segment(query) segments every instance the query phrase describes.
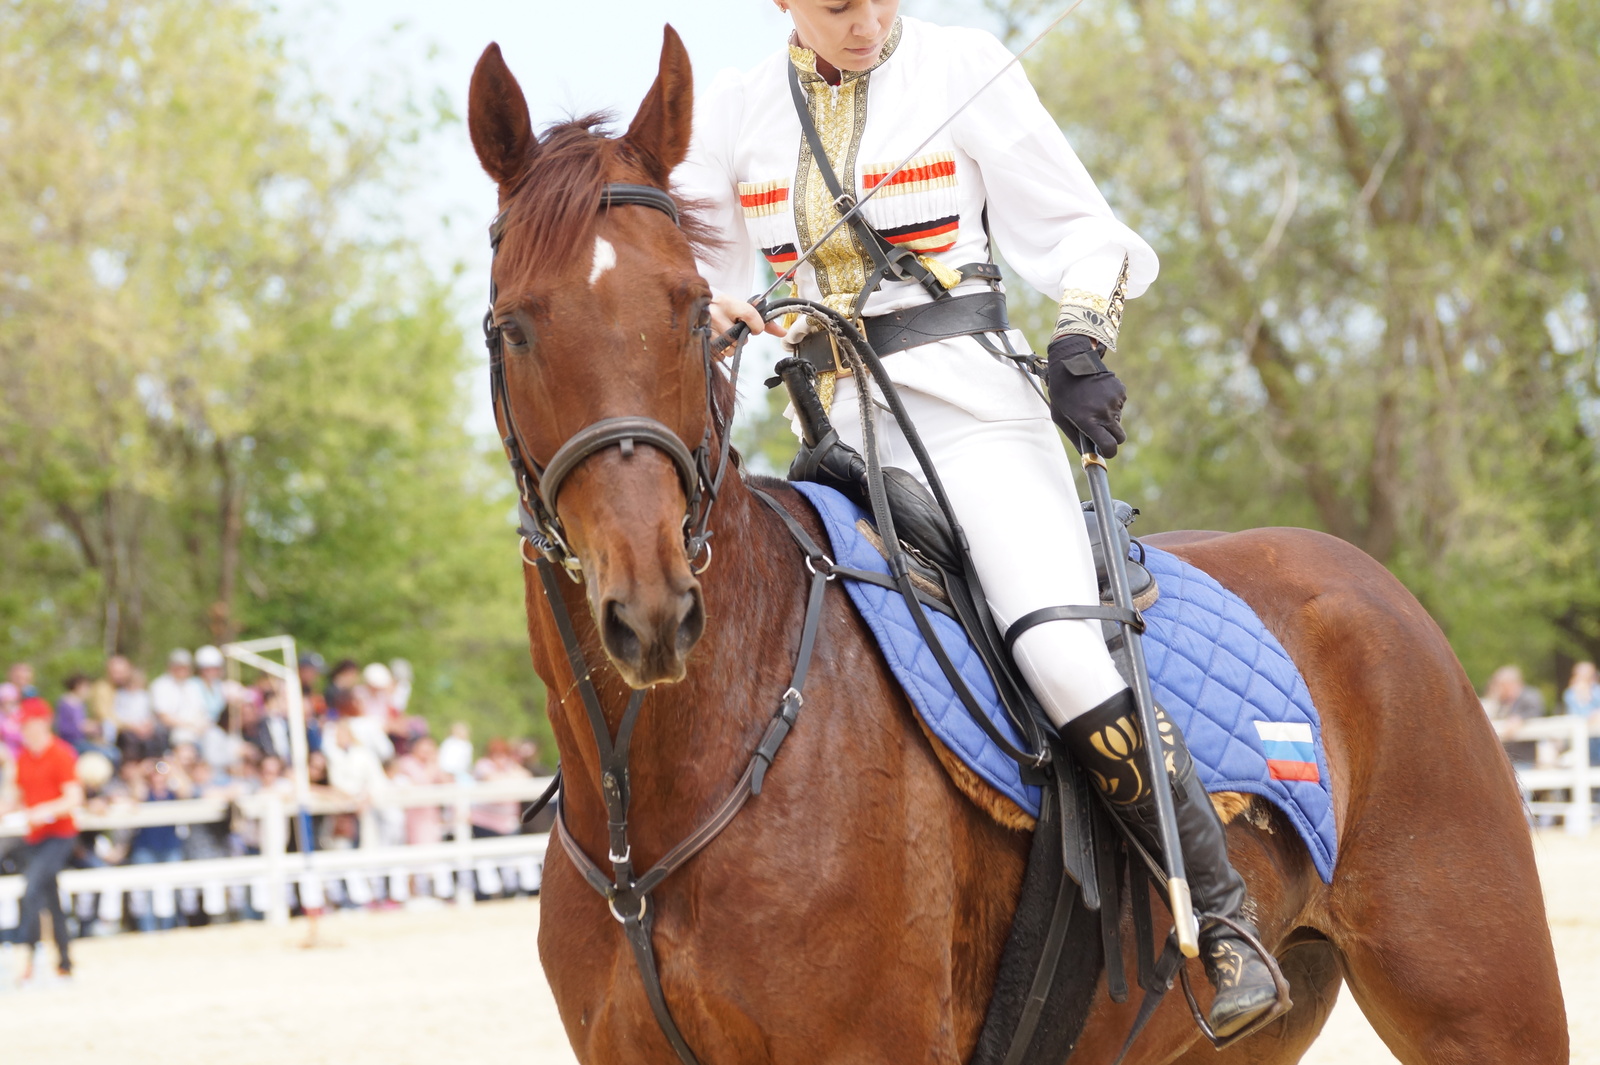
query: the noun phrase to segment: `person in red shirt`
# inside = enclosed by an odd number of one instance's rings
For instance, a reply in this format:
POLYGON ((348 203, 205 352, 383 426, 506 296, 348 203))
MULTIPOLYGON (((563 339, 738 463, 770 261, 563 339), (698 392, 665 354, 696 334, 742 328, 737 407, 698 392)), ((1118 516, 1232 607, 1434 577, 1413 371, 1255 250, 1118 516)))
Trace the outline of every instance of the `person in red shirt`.
POLYGON ((29 980, 33 972, 33 953, 40 939, 40 912, 48 907, 59 956, 58 973, 63 976, 71 975, 67 925, 60 901, 56 875, 67 866, 76 844, 77 830, 72 812, 84 802, 84 791, 76 776, 76 752, 52 733, 53 710, 48 702, 37 697, 24 700, 21 708, 23 744, 15 759, 16 788, 30 826, 24 892, 21 904, 20 940, 30 948, 21 979, 29 980))

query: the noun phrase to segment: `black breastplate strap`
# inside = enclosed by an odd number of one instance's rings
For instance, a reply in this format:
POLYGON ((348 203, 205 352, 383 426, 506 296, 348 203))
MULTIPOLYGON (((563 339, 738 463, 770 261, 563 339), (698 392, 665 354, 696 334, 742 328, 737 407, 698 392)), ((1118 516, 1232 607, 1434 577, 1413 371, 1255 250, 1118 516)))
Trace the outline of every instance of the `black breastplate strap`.
MULTIPOLYGON (((872 227, 858 211, 850 215, 848 225, 874 266, 856 300, 852 316, 859 318, 867 300, 885 279, 917 282, 937 300, 947 299, 950 293, 910 248, 894 244, 872 227)), ((798 71, 791 62, 787 67, 790 92, 805 139, 825 186, 833 197, 836 209, 843 213, 857 206, 852 190, 844 188, 832 166, 811 115, 804 90, 800 83, 798 71)), ((977 277, 997 283, 1000 274, 992 263, 963 265, 959 270, 963 281, 977 277)))
POLYGON ((562 848, 590 886, 606 900, 613 916, 621 923, 655 1018, 683 1065, 700 1065, 667 1006, 653 947, 653 915, 648 904, 651 892, 713 841, 728 826, 751 798, 760 794, 766 776, 803 705, 803 692, 820 625, 826 583, 833 578, 833 563, 800 524, 772 497, 756 488, 751 491, 779 516, 803 553, 810 579, 799 650, 788 688, 780 695, 778 708, 735 786, 711 816, 639 877, 634 874, 628 830, 630 741, 646 692, 633 692, 625 709, 614 741, 564 600, 555 565, 545 559, 534 559, 589 721, 600 759, 602 794, 607 811, 611 874, 607 875, 576 841, 567 827, 563 802, 558 803, 554 830, 562 848))

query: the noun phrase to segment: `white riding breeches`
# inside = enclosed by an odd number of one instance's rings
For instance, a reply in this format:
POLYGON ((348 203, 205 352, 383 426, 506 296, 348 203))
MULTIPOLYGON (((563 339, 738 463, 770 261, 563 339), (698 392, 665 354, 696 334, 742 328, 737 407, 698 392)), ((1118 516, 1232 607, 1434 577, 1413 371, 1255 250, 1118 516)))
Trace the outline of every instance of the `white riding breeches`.
MULTIPOLYGON (((1093 563, 1071 461, 1042 403, 1038 416, 986 421, 947 401, 904 387, 898 391, 966 534, 979 578, 1001 632, 1021 616, 1045 606, 1098 604, 1093 563)), ((1113 663, 1096 620, 1041 623, 1021 636, 1014 649, 1017 664, 1053 722, 1059 727, 1128 687, 1113 663)), ((880 400, 874 406, 874 428, 882 464, 903 468, 927 483, 906 438, 880 400)), ((854 384, 841 379, 830 415, 841 440, 860 451, 863 444, 854 384)))

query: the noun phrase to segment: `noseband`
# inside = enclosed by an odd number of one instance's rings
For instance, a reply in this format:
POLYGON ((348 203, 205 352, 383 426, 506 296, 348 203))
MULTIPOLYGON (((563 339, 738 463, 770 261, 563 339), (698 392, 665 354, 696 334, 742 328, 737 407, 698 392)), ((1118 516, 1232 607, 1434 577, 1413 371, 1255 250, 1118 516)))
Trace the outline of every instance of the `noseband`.
MULTIPOLYGON (((708 421, 699 446, 692 451, 669 426, 645 416, 614 416, 587 425, 563 443, 543 468, 532 461, 513 417, 505 375, 503 341, 494 315, 498 292, 491 268, 490 303, 482 325, 490 358, 491 402, 502 434, 502 443, 520 493, 519 532, 526 545, 531 545, 549 562, 560 565, 573 581, 582 580, 582 564, 568 543, 557 512, 558 493, 566 480, 590 456, 618 446, 624 458, 631 458, 637 444, 649 445, 669 457, 676 469, 687 503, 683 526, 686 554, 696 575, 710 564, 709 516, 728 462, 730 435, 723 426, 719 460, 714 474, 709 463, 716 417, 711 327, 698 325, 694 331, 700 342, 705 372, 708 421)), ((679 226, 678 205, 667 192, 651 186, 616 183, 604 185, 597 209, 621 206, 641 206, 659 210, 679 226)), ((492 253, 497 257, 510 209, 499 213, 489 227, 492 253)))

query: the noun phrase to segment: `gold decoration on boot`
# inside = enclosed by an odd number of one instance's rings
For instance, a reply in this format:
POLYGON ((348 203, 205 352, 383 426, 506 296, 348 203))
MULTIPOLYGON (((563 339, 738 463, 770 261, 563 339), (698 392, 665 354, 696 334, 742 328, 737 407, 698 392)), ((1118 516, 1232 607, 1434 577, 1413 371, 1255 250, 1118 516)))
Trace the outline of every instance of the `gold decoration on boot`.
POLYGON ((1164 754, 1164 763, 1169 776, 1176 778, 1178 774, 1176 763, 1177 744, 1176 729, 1164 710, 1158 704, 1155 708, 1158 731, 1164 754))
POLYGON ((1099 729, 1090 735, 1089 742, 1096 753, 1115 767, 1115 776, 1107 764, 1087 766, 1099 789, 1115 805, 1129 805, 1147 797, 1150 792, 1145 778, 1142 760, 1143 736, 1133 715, 1124 715, 1114 722, 1099 729))

